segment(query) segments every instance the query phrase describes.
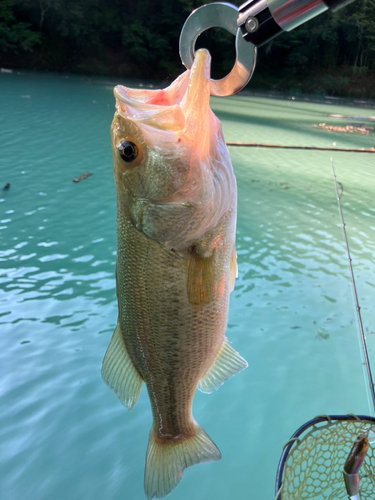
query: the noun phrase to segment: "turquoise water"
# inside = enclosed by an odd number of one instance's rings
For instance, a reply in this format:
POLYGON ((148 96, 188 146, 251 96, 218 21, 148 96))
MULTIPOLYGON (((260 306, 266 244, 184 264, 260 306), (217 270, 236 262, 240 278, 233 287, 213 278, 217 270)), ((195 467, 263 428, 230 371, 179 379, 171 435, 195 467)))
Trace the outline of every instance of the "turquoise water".
MULTIPOLYGON (((0 188, 9 181, 11 188, 0 192, 0 358, 2 410, 0 414, 0 498, 6 500, 82 499, 99 500, 143 500, 143 470, 151 416, 146 390, 131 413, 127 412, 100 379, 100 366, 117 318, 115 283, 115 203, 109 133, 113 110, 112 86, 118 82, 57 75, 19 74, 0 74, 1 128, 0 188), (71 180, 87 170, 94 174, 76 185, 71 180)), ((228 335, 234 346, 247 360, 250 368, 233 378, 212 395, 196 394, 193 414, 223 452, 222 462, 199 465, 187 470, 179 487, 170 495, 171 500, 273 499, 275 473, 283 445, 300 424, 320 413, 370 413, 361 361, 347 260, 335 196, 329 152, 230 147, 230 152, 238 182, 239 194, 237 243, 239 275, 231 300, 228 335)), ((327 113, 374 116, 374 109, 342 102, 320 103, 249 96, 237 96, 226 99, 213 99, 213 107, 222 121, 226 140, 299 145, 351 147, 374 147, 374 132, 367 136, 329 132, 311 126, 322 122, 338 124, 347 122, 325 117, 327 113)), ((337 177, 343 188, 342 202, 371 360, 375 367, 375 197, 375 154, 333 153, 337 177)))

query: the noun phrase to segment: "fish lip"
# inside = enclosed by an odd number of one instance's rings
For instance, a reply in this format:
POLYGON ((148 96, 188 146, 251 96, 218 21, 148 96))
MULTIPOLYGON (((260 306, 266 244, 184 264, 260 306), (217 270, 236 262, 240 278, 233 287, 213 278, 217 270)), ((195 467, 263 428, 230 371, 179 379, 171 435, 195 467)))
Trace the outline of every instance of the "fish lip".
MULTIPOLYGON (((185 116, 179 101, 183 98, 182 93, 180 91, 178 102, 174 102, 169 98, 167 102, 155 103, 151 101, 158 101, 158 96, 169 90, 147 90, 131 89, 119 85, 114 88, 114 95, 116 99, 116 107, 119 114, 124 118, 129 120, 138 125, 145 125, 156 129, 174 132, 181 130, 185 127, 185 116)), ((174 85, 172 84, 169 89, 174 85)), ((188 72, 185 72, 182 76, 188 72)))
POLYGON ((129 112, 133 109, 135 116, 142 110, 149 112, 171 108, 176 105, 185 108, 189 108, 189 94, 193 94, 202 84, 202 80, 203 74, 208 86, 210 81, 209 69, 211 60, 211 56, 207 49, 200 49, 196 51, 195 59, 192 68, 183 73, 170 85, 165 89, 133 89, 120 85, 114 86, 114 96, 118 102, 124 104, 129 112), (166 98, 157 99, 158 95, 166 96, 166 98))
POLYGON ((114 97, 125 104, 132 105, 140 108, 144 107, 148 108, 151 106, 156 106, 146 102, 152 92, 158 92, 155 90, 151 90, 131 89, 127 87, 120 85, 114 86, 114 97))

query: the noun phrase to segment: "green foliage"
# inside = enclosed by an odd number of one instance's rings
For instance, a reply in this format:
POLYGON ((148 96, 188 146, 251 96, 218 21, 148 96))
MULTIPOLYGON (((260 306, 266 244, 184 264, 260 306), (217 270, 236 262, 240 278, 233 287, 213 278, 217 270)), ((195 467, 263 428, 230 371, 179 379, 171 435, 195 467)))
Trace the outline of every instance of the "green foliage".
POLYGON ((276 61, 276 67, 279 71, 281 64, 296 71, 308 71, 311 67, 329 69, 346 66, 367 67, 371 70, 375 70, 375 0, 358 0, 335 13, 326 13, 319 16, 289 33, 285 33, 277 38, 263 55, 263 59, 270 65, 272 60, 276 61))
MULTIPOLYGON (((178 50, 178 39, 183 24, 191 11, 208 1, 202 0, 0 0, 0 52, 5 55, 9 64, 30 66, 44 69, 65 70, 118 75, 127 77, 168 78, 182 71, 178 50), (28 57, 18 57, 23 54, 28 57)), ((351 80, 355 79, 358 88, 365 79, 370 80, 375 74, 375 0, 358 0, 335 13, 325 13, 290 32, 284 33, 259 50, 257 74, 267 82, 278 81, 281 87, 285 84, 300 90, 299 81, 311 82, 311 91, 347 92, 351 80)), ((206 46, 213 56, 212 75, 219 79, 231 69, 235 56, 233 36, 223 30, 212 29, 203 34, 197 41, 197 47, 206 46)), ((369 93, 363 85, 360 93, 369 93)))
POLYGON ((14 4, 13 0, 2 0, 0 3, 0 52, 5 53, 12 51, 17 54, 21 51, 31 52, 37 46, 41 44, 42 38, 42 34, 39 32, 31 30, 31 23, 18 21, 15 16, 13 9, 14 4))

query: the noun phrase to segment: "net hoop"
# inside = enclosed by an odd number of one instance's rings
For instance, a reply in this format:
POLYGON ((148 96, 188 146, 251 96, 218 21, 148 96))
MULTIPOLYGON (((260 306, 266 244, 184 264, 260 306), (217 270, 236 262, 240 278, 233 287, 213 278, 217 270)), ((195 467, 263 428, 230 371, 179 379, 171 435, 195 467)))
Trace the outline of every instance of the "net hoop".
MULTIPOLYGON (((293 453, 304 440, 309 435, 319 431, 320 428, 325 429, 330 426, 334 426, 340 422, 358 422, 375 426, 375 418, 368 416, 347 414, 349 415, 324 415, 318 416, 302 425, 291 437, 285 446, 278 465, 275 488, 275 500, 290 500, 289 495, 283 494, 283 481, 288 460, 293 453), (327 424, 324 426, 314 427, 321 423, 327 424), (306 436, 300 439, 300 437, 304 432, 306 436), (311 430, 307 434, 306 432, 310 429, 311 430)), ((375 471, 372 470, 371 479, 375 484, 375 471)), ((335 500, 338 498, 348 498, 347 494, 346 496, 334 496, 335 500)), ((316 496, 308 496, 308 493, 305 499, 314 498, 316 496)), ((342 470, 337 472, 342 474, 342 470)), ((371 495, 367 498, 373 498, 371 495)))

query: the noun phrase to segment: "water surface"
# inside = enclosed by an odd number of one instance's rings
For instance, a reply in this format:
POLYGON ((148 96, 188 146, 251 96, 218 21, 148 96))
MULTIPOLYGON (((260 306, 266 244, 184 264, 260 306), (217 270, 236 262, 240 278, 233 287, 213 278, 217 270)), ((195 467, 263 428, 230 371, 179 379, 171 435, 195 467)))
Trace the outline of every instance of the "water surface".
MULTIPOLYGON (((100 366, 118 316, 114 275, 116 253, 115 230, 115 203, 109 133, 114 107, 112 88, 116 82, 60 75, 0 74, 1 130, 0 188, 9 181, 11 189, 0 192, 0 358, 2 411, 0 415, 0 497, 7 500, 78 499, 143 500, 143 468, 152 415, 145 388, 131 413, 127 412, 100 379, 100 366), (71 180, 87 170, 94 175, 76 184, 71 180)), ((230 151, 238 183, 239 196, 237 242, 239 277, 231 298, 228 337, 250 366, 211 395, 195 394, 194 416, 223 452, 221 462, 200 465, 187 470, 179 487, 170 495, 171 500, 274 499, 274 477, 283 445, 300 424, 320 413, 369 413, 348 266, 336 201, 329 152, 230 147, 230 151)), ((212 100, 213 108, 221 119, 226 140, 282 144, 356 148, 374 146, 374 132, 367 136, 328 132, 312 126, 319 123, 349 123, 325 116, 329 114, 372 116, 375 110, 365 106, 358 108, 339 102, 330 104, 249 96, 212 100)), ((337 152, 333 154, 338 179, 343 188, 342 202, 371 362, 375 365, 375 258, 375 155, 337 152)))

